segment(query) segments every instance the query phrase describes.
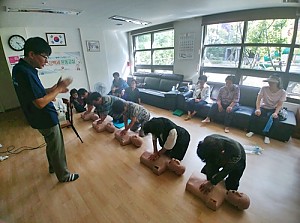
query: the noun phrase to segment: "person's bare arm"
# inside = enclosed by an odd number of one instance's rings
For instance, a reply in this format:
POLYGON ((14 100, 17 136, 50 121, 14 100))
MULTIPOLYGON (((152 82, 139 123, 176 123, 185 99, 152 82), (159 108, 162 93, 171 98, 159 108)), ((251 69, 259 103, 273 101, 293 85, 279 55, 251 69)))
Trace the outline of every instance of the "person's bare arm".
POLYGON ((281 109, 283 105, 283 101, 279 101, 273 114, 272 113, 273 118, 278 118, 278 114, 281 109))
POLYGON ((137 120, 137 117, 131 117, 131 121, 130 124, 125 127, 126 132, 127 131, 134 125, 137 120))
POLYGON ((260 105, 262 97, 263 96, 259 95, 258 94, 256 102, 256 106, 255 115, 260 116, 261 114, 260 105))

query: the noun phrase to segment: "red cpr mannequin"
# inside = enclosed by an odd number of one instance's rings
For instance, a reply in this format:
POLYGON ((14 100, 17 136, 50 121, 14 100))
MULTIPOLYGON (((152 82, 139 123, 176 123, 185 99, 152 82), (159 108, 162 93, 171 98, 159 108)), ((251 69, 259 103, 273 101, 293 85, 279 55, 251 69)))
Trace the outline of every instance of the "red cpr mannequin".
POLYGON ((227 190, 226 196, 225 198, 227 202, 228 202, 240 210, 244 210, 249 208, 250 204, 250 199, 246 194, 242 193, 232 190, 228 191, 227 190))
POLYGON ((81 118, 86 121, 92 120, 93 121, 97 120, 98 118, 99 120, 99 116, 93 112, 91 112, 87 114, 83 113, 81 114, 81 118))
POLYGON ((115 133, 115 138, 119 141, 122 146, 123 146, 127 145, 132 144, 137 147, 140 147, 143 143, 143 142, 142 138, 135 134, 131 134, 127 132, 126 133, 125 135, 121 135, 121 131, 123 130, 117 130, 115 133))
POLYGON ((115 129, 114 125, 110 122, 103 121, 102 123, 98 124, 97 125, 98 120, 95 120, 92 124, 92 126, 96 131, 97 132, 99 133, 105 131, 112 133, 116 130, 115 129))
POLYGON ((157 160, 153 161, 149 160, 149 156, 150 157, 152 153, 145 151, 141 156, 139 161, 151 169, 156 175, 160 175, 167 170, 169 170, 173 172, 177 175, 179 176, 183 174, 185 171, 185 167, 182 165, 181 165, 179 160, 173 159, 169 157, 164 155, 160 156, 157 160))
POLYGON ((186 185, 186 190, 189 191, 198 197, 204 202, 207 207, 215 211, 220 207, 224 200, 231 204, 240 210, 243 210, 248 208, 250 204, 250 200, 248 196, 246 194, 238 192, 233 190, 227 191, 225 187, 224 181, 221 182, 216 185, 212 190, 212 191, 207 194, 205 194, 199 189, 201 184, 205 182, 207 178, 206 177, 205 175, 199 172, 196 172, 192 174, 192 175, 189 179, 186 185))
POLYGON ((206 181, 206 177, 205 175, 201 173, 196 172, 192 174, 192 175, 189 179, 186 185, 186 190, 189 191, 201 199, 207 207, 215 211, 220 207, 224 200, 225 199, 226 191, 225 187, 223 182, 221 182, 215 186, 214 187, 210 193, 206 194, 205 194, 199 189, 201 184, 205 182, 206 181))

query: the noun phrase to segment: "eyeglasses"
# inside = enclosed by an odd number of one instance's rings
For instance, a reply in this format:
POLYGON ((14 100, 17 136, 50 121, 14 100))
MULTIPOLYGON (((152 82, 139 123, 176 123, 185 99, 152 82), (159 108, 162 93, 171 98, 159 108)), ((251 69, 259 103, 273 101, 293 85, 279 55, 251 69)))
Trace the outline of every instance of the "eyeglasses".
POLYGON ((38 54, 46 60, 50 59, 49 58, 49 57, 45 55, 40 54, 38 54))

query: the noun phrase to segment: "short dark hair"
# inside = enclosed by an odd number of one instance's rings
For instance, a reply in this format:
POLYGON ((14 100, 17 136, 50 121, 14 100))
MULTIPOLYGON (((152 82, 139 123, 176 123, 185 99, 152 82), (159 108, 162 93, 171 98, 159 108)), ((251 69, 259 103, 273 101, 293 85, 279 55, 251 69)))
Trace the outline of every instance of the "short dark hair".
POLYGON ((211 136, 207 136, 204 140, 199 142, 197 149, 197 154, 200 159, 204 162, 205 162, 208 160, 212 160, 217 159, 219 154, 222 149, 222 145, 218 140, 211 136))
POLYGON ((205 75, 201 75, 198 79, 198 81, 202 81, 201 80, 205 82, 207 82, 207 76, 205 75))
POLYGON ((70 95, 72 95, 76 93, 78 94, 78 93, 77 89, 74 88, 70 90, 70 95))
POLYGON ((92 102, 96 100, 97 100, 102 97, 100 93, 98 92, 93 92, 89 95, 88 100, 92 102))
POLYGON ((234 75, 230 75, 226 77, 225 80, 225 81, 230 80, 228 81, 232 81, 233 84, 235 80, 235 76, 234 75))
POLYGON ((120 77, 120 74, 118 72, 114 72, 113 75, 113 77, 118 76, 116 77, 120 77))
POLYGON ((119 100, 115 101, 112 105, 112 112, 115 114, 122 114, 124 112, 125 106, 126 105, 124 101, 122 100, 119 100))
POLYGON ((136 79, 132 79, 131 82, 131 83, 134 82, 137 84, 137 80, 136 79))
POLYGON ((30 51, 34 52, 36 54, 40 54, 44 53, 49 56, 52 52, 51 48, 49 45, 43 38, 39 37, 33 37, 28 39, 27 39, 24 46, 24 55, 25 57, 28 56, 30 51))
POLYGON ((82 96, 83 95, 87 92, 88 92, 86 89, 82 88, 81 87, 78 91, 78 96, 82 96))

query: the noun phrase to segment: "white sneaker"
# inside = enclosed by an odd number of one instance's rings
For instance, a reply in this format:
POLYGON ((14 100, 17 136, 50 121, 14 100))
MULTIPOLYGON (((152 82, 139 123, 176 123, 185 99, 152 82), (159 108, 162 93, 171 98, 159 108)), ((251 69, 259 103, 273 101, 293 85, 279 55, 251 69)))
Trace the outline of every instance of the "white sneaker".
POLYGON ((225 133, 229 133, 230 132, 228 127, 225 127, 224 131, 225 133))
POLYGON ((205 118, 207 119, 202 120, 202 123, 210 123, 210 119, 209 118, 205 118))
POLYGON ((269 137, 265 137, 264 140, 265 145, 266 144, 270 144, 270 140, 269 137))
POLYGON ((251 137, 255 134, 253 132, 249 132, 245 135, 250 138, 251 137))

